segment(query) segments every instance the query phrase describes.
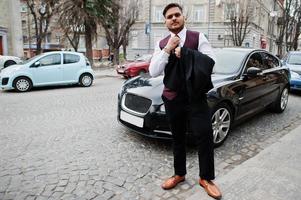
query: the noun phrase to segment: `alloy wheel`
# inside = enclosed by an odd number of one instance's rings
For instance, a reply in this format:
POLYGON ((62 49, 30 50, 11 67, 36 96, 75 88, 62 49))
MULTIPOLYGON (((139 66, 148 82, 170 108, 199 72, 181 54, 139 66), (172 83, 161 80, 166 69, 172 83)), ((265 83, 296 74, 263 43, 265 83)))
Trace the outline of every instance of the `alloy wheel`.
POLYGON ((230 129, 231 123, 231 117, 230 113, 227 109, 222 107, 215 111, 215 112, 212 117, 213 138, 214 145, 215 144, 217 144, 223 141, 226 137, 230 129))
POLYGON ((284 110, 286 108, 288 101, 289 93, 288 92, 288 88, 284 88, 281 95, 281 103, 280 101, 281 110, 284 110))

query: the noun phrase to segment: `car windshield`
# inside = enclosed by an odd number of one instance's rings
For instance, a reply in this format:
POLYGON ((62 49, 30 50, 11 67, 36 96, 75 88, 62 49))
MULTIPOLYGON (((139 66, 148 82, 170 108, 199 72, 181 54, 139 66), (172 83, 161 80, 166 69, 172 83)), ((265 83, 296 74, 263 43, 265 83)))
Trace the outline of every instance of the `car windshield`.
POLYGON ((301 65, 301 54, 291 54, 288 59, 287 63, 289 64, 296 65, 301 65))
POLYGON ((232 74, 238 72, 243 61, 247 53, 246 51, 242 51, 226 49, 216 49, 214 50, 216 57, 216 62, 214 66, 213 73, 220 74, 232 74))
POLYGON ((143 55, 137 58, 136 57, 136 61, 150 61, 152 56, 153 55, 147 54, 145 55, 143 55))
POLYGON ((32 61, 38 57, 42 55, 37 55, 33 57, 28 59, 21 62, 21 64, 26 64, 32 61))

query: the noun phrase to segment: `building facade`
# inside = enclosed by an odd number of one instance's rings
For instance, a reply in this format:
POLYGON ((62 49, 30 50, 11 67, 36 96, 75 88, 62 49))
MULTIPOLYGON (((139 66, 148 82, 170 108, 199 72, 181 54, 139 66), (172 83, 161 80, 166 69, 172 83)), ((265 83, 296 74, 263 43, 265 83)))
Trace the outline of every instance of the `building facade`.
POLYGON ((155 43, 168 34, 168 32, 164 24, 164 18, 162 14, 163 8, 169 3, 176 2, 183 6, 186 19, 186 25, 188 29, 203 32, 207 37, 213 47, 220 47, 233 46, 230 25, 230 15, 234 13, 238 14, 241 9, 245 9, 245 5, 249 3, 248 11, 249 11, 251 23, 247 30, 246 38, 245 38, 241 46, 253 48, 262 48, 276 54, 277 52, 277 46, 276 41, 278 34, 277 18, 281 17, 283 12, 283 1, 275 0, 256 0, 252 1, 246 0, 176 0, 172 1, 168 0, 139 0, 139 16, 137 22, 132 29, 130 35, 130 40, 128 49, 129 57, 139 54, 152 53, 154 48, 155 43))
POLYGON ((20 1, 18 0, 1 0, 0 3, 0 55, 10 55, 19 57, 23 57, 23 41, 22 37, 21 18, 20 12, 18 12, 20 7, 20 1))

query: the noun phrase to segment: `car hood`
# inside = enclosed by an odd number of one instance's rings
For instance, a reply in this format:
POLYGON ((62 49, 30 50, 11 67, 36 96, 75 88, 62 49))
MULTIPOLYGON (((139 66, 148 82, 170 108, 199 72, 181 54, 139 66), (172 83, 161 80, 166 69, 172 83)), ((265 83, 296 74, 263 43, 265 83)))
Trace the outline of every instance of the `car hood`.
POLYGON ((298 73, 299 74, 301 74, 301 65, 297 65, 287 64, 286 65, 289 69, 298 73))
MULTIPOLYGON (((152 99, 154 104, 158 104, 162 102, 161 95, 164 87, 163 82, 163 76, 160 76, 155 78, 151 78, 147 76, 138 76, 137 78, 131 79, 124 84, 123 88, 124 92, 135 94, 146 98, 152 99)), ((227 82, 231 80, 236 76, 234 75, 229 75, 213 74, 212 77, 212 81, 214 86, 216 87, 216 86, 227 82)))
POLYGON ((24 68, 24 65, 18 64, 14 64, 16 65, 11 65, 1 70, 2 75, 3 74, 7 74, 10 73, 14 71, 20 70, 20 69, 24 68))

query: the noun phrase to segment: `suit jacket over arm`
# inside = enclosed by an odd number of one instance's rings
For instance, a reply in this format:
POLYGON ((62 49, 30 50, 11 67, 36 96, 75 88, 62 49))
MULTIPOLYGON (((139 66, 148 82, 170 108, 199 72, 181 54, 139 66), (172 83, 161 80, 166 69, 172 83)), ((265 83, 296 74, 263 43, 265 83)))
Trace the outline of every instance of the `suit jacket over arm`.
POLYGON ((170 57, 170 62, 168 63, 174 67, 169 68, 169 76, 164 76, 164 82, 165 86, 178 92, 180 88, 181 90, 181 85, 185 84, 186 90, 190 101, 200 98, 210 90, 213 86, 211 79, 212 70, 215 63, 213 59, 206 55, 198 51, 194 50, 185 47, 181 47, 181 58, 179 59, 175 56, 170 57), (181 81, 185 81, 185 83, 181 83, 181 81), (184 74, 182 73, 184 68, 184 74))

